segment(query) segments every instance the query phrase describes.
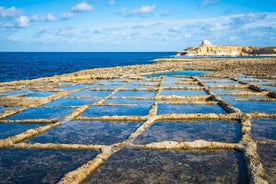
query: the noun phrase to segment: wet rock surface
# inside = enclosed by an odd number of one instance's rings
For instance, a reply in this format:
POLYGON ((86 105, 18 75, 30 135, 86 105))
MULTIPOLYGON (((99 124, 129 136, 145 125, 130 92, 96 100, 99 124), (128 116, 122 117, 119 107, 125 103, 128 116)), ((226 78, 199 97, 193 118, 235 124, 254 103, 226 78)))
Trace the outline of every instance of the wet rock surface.
POLYGON ((275 100, 276 62, 275 58, 253 59, 164 59, 154 64, 88 70, 57 76, 31 80, 0 83, 0 126, 1 130, 0 143, 0 183, 92 183, 204 183, 274 183, 275 170, 273 156, 275 145, 275 121, 276 115, 275 100))

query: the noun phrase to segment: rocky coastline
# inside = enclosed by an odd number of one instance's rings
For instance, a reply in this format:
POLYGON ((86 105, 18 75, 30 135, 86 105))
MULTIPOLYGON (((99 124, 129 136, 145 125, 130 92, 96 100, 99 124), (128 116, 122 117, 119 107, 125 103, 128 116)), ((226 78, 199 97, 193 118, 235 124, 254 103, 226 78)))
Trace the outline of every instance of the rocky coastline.
POLYGON ((192 56, 276 56, 276 47, 259 47, 239 46, 221 46, 213 45, 210 41, 206 40, 203 40, 200 46, 196 47, 189 47, 184 50, 177 53, 177 56, 183 56, 181 55, 192 56))

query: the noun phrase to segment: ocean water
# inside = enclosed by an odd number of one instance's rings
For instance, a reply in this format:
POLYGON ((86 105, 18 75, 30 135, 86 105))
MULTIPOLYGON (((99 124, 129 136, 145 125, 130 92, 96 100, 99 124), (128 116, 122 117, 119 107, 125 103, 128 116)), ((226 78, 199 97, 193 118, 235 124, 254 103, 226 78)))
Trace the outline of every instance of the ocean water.
POLYGON ((97 68, 108 67, 123 66, 139 64, 150 64, 155 62, 154 59, 159 58, 164 58, 171 57, 177 53, 173 52, 0 52, 0 82, 5 82, 17 80, 34 79, 36 78, 52 76, 62 74, 80 71, 81 70, 97 68))

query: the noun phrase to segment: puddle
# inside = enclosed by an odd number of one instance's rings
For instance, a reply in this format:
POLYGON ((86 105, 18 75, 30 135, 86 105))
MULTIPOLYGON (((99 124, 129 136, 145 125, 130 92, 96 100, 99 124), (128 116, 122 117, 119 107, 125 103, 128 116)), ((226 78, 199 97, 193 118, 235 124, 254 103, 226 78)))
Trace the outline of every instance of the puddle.
POLYGON ((92 183, 103 183, 107 184, 120 183, 193 183, 241 183, 239 184, 248 183, 246 166, 241 153, 232 151, 225 152, 221 151, 209 152, 161 151, 148 150, 130 149, 125 149, 117 153, 116 153, 101 167, 89 178, 84 182, 85 184, 92 183))
POLYGON ((110 99, 106 99, 104 102, 104 104, 124 104, 128 105, 132 104, 139 105, 152 105, 156 102, 153 100, 140 100, 128 99, 122 98, 124 99, 116 98, 112 98, 110 99))
POLYGON ((146 75, 147 78, 157 77, 164 76, 180 76, 178 75, 183 76, 198 76, 210 73, 209 71, 193 70, 185 70, 181 71, 177 71, 169 72, 158 73, 154 74, 146 75))
POLYGON ((264 118, 260 119, 253 119, 251 120, 252 126, 251 135, 253 139, 258 140, 276 140, 276 119, 270 118, 264 118))
POLYGON ((198 96, 207 95, 207 93, 203 90, 162 90, 161 92, 161 96, 198 96))
POLYGON ((70 94, 69 97, 77 97, 86 98, 90 98, 105 97, 111 94, 113 92, 109 91, 99 91, 83 90, 85 91, 81 91, 74 93, 70 94))
POLYGON ((159 104, 158 107, 158 114, 191 114, 200 113, 205 114, 210 113, 225 114, 226 112, 218 105, 205 105, 187 104, 180 105, 170 104, 159 104))
POLYGON ((136 97, 151 98, 155 96, 156 94, 156 92, 146 91, 119 91, 114 95, 112 96, 115 97, 136 97))
POLYGON ((51 150, 15 149, 2 149, 0 152, 0 171, 0 179, 1 183, 47 183, 51 184, 58 183, 63 176, 68 172, 72 171, 89 161, 96 157, 99 152, 97 151, 63 151, 51 150))
POLYGON ((18 120, 33 119, 46 119, 63 118, 67 115, 71 114, 74 110, 73 108, 29 108, 29 109, 14 115, 6 119, 14 120, 18 120))
POLYGON ((36 92, 38 93, 33 93, 29 95, 28 95, 25 97, 32 98, 41 98, 50 96, 56 93, 52 92, 36 92))
POLYGON ((97 101, 99 100, 97 99, 87 99, 71 98, 58 98, 60 99, 51 102, 45 105, 46 106, 76 106, 91 105, 97 101))
POLYGON ((276 148, 276 144, 268 144, 264 145, 258 144, 257 146, 257 150, 264 168, 266 175, 265 173, 265 178, 270 184, 276 183, 276 161, 275 156, 276 148))
POLYGON ((83 122, 79 121, 73 121, 71 122, 67 122, 47 132, 29 140, 28 143, 47 143, 70 144, 101 144, 110 145, 116 143, 121 142, 127 139, 130 135, 132 133, 141 125, 141 123, 113 122, 109 122, 91 121, 87 122, 87 121, 83 122))
POLYGON ((26 95, 36 92, 32 90, 15 90, 17 91, 3 92, 2 95, 5 96, 13 96, 26 95))
POLYGON ((1 123, 0 126, 0 139, 4 139, 9 137, 12 136, 22 133, 30 129, 34 129, 44 125, 32 124, 27 124, 11 123, 1 123))
POLYGON ((147 116, 151 108, 151 106, 146 106, 140 105, 142 106, 92 106, 87 109, 81 116, 86 117, 91 117, 108 116, 147 116))
POLYGON ((135 140, 134 144, 146 144, 154 142, 170 141, 185 142, 191 142, 197 140, 203 139, 207 141, 221 142, 236 143, 240 141, 241 137, 240 124, 232 122, 232 123, 224 121, 199 121, 197 122, 159 122, 155 123, 151 126, 141 135, 135 140))

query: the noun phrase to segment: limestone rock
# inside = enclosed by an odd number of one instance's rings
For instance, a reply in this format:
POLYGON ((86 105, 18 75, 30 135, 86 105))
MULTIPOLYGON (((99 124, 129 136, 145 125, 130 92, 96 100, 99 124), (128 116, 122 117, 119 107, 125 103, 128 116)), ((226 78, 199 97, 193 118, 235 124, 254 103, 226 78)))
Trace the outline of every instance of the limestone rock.
POLYGON ((261 55, 272 56, 276 56, 276 48, 274 47, 268 47, 262 48, 256 47, 236 46, 218 46, 214 45, 208 40, 203 40, 200 46, 198 47, 189 47, 183 51, 177 53, 178 56, 184 55, 191 56, 252 56, 261 55))

